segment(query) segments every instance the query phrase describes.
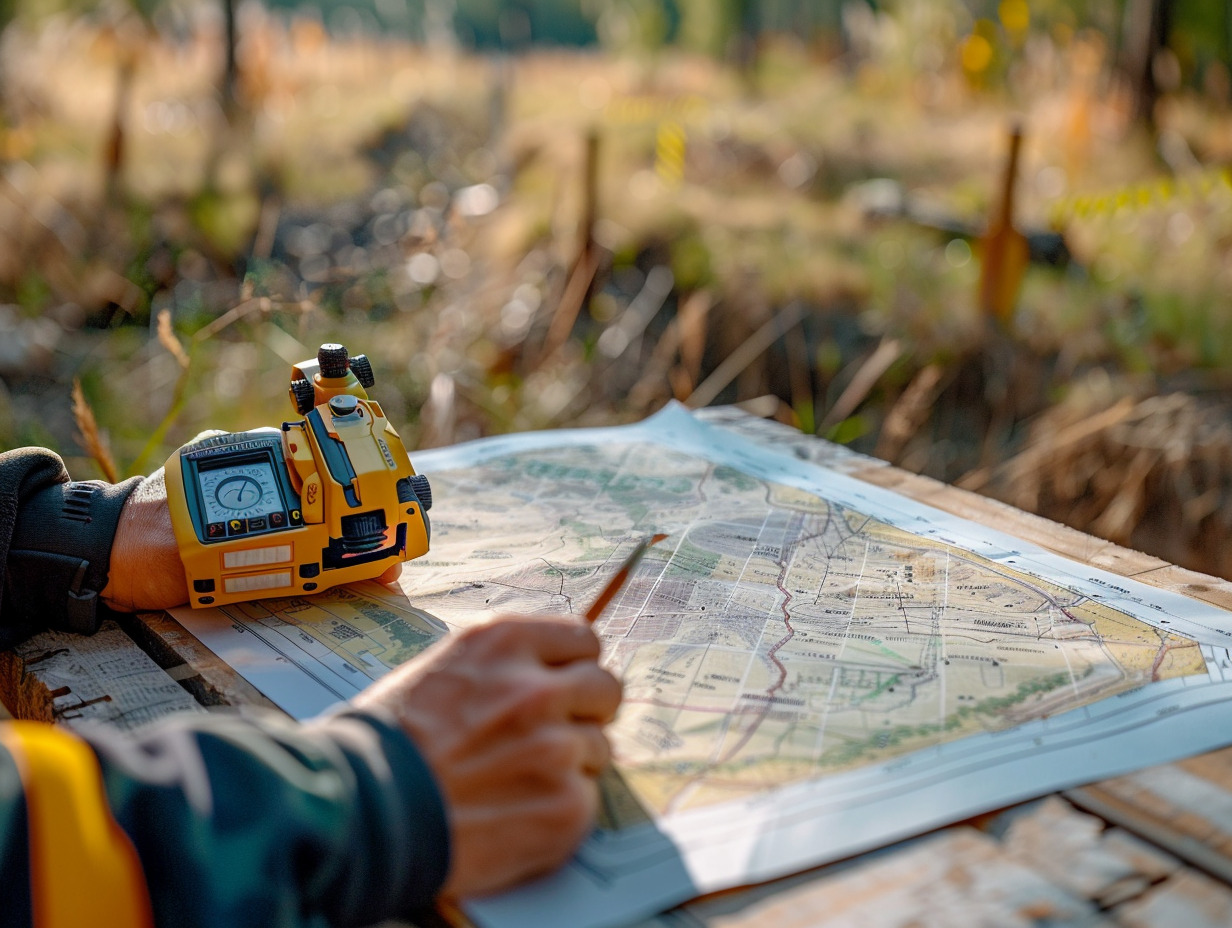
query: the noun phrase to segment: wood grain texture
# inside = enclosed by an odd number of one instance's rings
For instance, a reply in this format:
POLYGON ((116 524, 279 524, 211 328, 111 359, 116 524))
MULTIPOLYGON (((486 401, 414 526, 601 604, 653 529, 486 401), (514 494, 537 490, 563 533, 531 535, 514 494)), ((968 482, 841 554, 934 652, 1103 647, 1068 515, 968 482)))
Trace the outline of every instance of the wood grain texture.
POLYGON ((1074 804, 1145 838, 1191 865, 1224 882, 1232 883, 1232 747, 1167 764, 1146 769, 1069 791, 1064 794, 1074 804))
POLYGON ((884 852, 869 854, 839 868, 828 868, 751 890, 710 898, 652 920, 641 928, 847 928, 987 928, 1032 928, 1041 924, 1061 928, 1098 928, 1113 925, 1093 902, 1058 885, 1006 852, 996 839, 969 826, 957 826, 884 852))
POLYGON ((50 689, 36 675, 26 673, 25 660, 12 651, 0 651, 0 702, 10 717, 45 722, 54 722, 53 700, 50 689))
POLYGON ((132 728, 172 713, 203 711, 199 704, 145 654, 113 620, 106 620, 93 636, 81 636, 63 632, 42 632, 27 639, 7 653, 6 686, 17 685, 17 692, 10 708, 15 716, 42 721, 53 721, 73 727, 89 723, 107 723, 122 728, 132 728))
POLYGON ((142 613, 122 618, 122 626, 135 642, 161 667, 172 674, 203 706, 252 706, 277 709, 263 694, 185 629, 180 623, 167 613, 142 613))

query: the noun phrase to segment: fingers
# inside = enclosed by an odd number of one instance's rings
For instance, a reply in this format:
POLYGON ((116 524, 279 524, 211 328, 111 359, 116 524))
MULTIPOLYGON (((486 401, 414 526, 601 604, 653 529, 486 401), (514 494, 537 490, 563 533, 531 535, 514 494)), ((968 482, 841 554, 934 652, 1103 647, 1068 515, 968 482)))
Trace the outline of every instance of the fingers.
POLYGON ((399 578, 403 568, 402 562, 396 562, 384 571, 378 579, 381 584, 394 584, 399 578))
POLYGON ((620 704, 622 696, 622 685, 612 674, 595 664, 578 662, 556 669, 564 697, 564 709, 567 717, 577 721, 607 723, 613 719, 620 704))
POLYGON ((509 691, 523 724, 530 727, 542 720, 553 719, 607 722, 613 718, 621 702, 622 688, 620 682, 597 663, 600 648, 598 639, 588 626, 567 617, 504 617, 487 626, 471 630, 481 656, 508 673, 509 691), (532 664, 539 668, 539 673, 528 673, 532 664))
POLYGON ((487 757, 488 776, 479 768, 467 770, 451 802, 452 861, 444 895, 461 897, 486 894, 549 871, 563 863, 593 826, 600 804, 597 776, 609 759, 608 744, 599 725, 574 723, 553 726, 551 732, 541 732, 517 748, 498 749, 487 757))
POLYGON ((577 723, 575 727, 575 737, 579 740, 580 746, 579 767, 584 774, 591 778, 598 777, 611 761, 611 745, 599 724, 577 723))
POLYGON ((451 899, 485 895, 550 871, 562 864, 589 830, 597 814, 599 803, 598 787, 593 779, 575 776, 557 793, 519 800, 514 806, 497 802, 471 804, 455 810, 451 818, 452 842, 450 872, 441 894, 451 899))
POLYGON ((472 629, 470 633, 476 636, 492 636, 491 645, 508 653, 513 650, 534 655, 547 666, 558 666, 581 660, 594 661, 600 656, 600 643, 592 629, 577 618, 565 616, 511 616, 501 616, 489 624, 472 629))
POLYGON ((446 637, 402 668, 366 690, 354 702, 390 711, 417 744, 432 769, 448 805, 453 858, 445 892, 462 896, 486 893, 558 865, 571 853, 593 822, 598 805, 597 778, 610 762, 611 749, 602 727, 614 716, 621 699, 621 683, 597 663, 601 645, 591 628, 574 617, 505 617, 446 637))
POLYGON ((542 726, 532 733, 513 739, 495 739, 471 755, 459 759, 452 764, 449 775, 453 798, 474 801, 489 801, 500 795, 505 801, 553 794, 579 775, 594 779, 606 768, 611 758, 611 747, 599 723, 568 722, 542 726), (493 771, 499 771, 499 778, 494 778, 493 771))

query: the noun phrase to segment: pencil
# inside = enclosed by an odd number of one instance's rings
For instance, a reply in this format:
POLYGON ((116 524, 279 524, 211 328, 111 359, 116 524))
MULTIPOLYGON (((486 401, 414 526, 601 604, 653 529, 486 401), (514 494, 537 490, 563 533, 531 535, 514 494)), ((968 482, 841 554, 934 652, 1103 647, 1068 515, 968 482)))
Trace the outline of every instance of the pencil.
POLYGON ((669 537, 661 533, 642 540, 603 589, 585 614, 586 621, 593 624, 601 615, 609 603, 623 587, 648 548, 669 537))

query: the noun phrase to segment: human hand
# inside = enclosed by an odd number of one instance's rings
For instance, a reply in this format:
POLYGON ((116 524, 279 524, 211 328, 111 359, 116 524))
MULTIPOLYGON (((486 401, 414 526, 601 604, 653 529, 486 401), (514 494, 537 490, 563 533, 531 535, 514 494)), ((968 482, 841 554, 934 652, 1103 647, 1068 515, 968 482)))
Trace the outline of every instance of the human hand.
POLYGON ((563 863, 590 829, 598 809, 597 777, 611 756, 602 726, 613 718, 622 696, 619 681, 598 665, 599 641, 591 629, 573 617, 507 617, 450 636, 357 696, 354 705, 391 712, 425 757, 445 797, 451 842, 451 863, 443 894, 454 898, 484 895, 549 871, 563 863))
POLYGON ((121 513, 111 551, 108 581, 101 593, 102 600, 110 607, 122 611, 155 610, 181 605, 188 601, 187 582, 172 525, 167 499, 163 468, 141 482, 127 499, 121 513))

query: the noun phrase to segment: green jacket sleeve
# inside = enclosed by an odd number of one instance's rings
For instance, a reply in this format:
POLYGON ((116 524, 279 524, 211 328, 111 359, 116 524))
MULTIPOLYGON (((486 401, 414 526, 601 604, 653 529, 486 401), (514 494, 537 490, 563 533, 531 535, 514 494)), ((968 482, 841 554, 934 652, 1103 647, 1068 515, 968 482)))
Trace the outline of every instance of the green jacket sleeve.
MULTIPOLYGON (((105 795, 113 816, 136 849, 145 876, 156 925, 189 928, 286 928, 369 925, 392 917, 408 917, 430 904, 446 876, 449 854, 447 824, 440 795, 430 771, 411 742, 394 725, 369 713, 343 712, 301 726, 277 716, 217 715, 169 720, 134 737, 101 727, 83 734, 99 759, 105 795)), ((0 903, 5 925, 30 925, 29 828, 36 827, 26 813, 19 767, 0 745, 0 903)))
POLYGON ((406 735, 372 715, 344 712, 302 727, 278 717, 247 718, 216 716, 164 725, 134 742, 100 732, 90 738, 99 754, 112 814, 134 842, 146 873, 157 924, 235 928, 313 925, 366 925, 426 906, 443 883, 448 863, 447 830, 442 802, 430 771, 406 735))

